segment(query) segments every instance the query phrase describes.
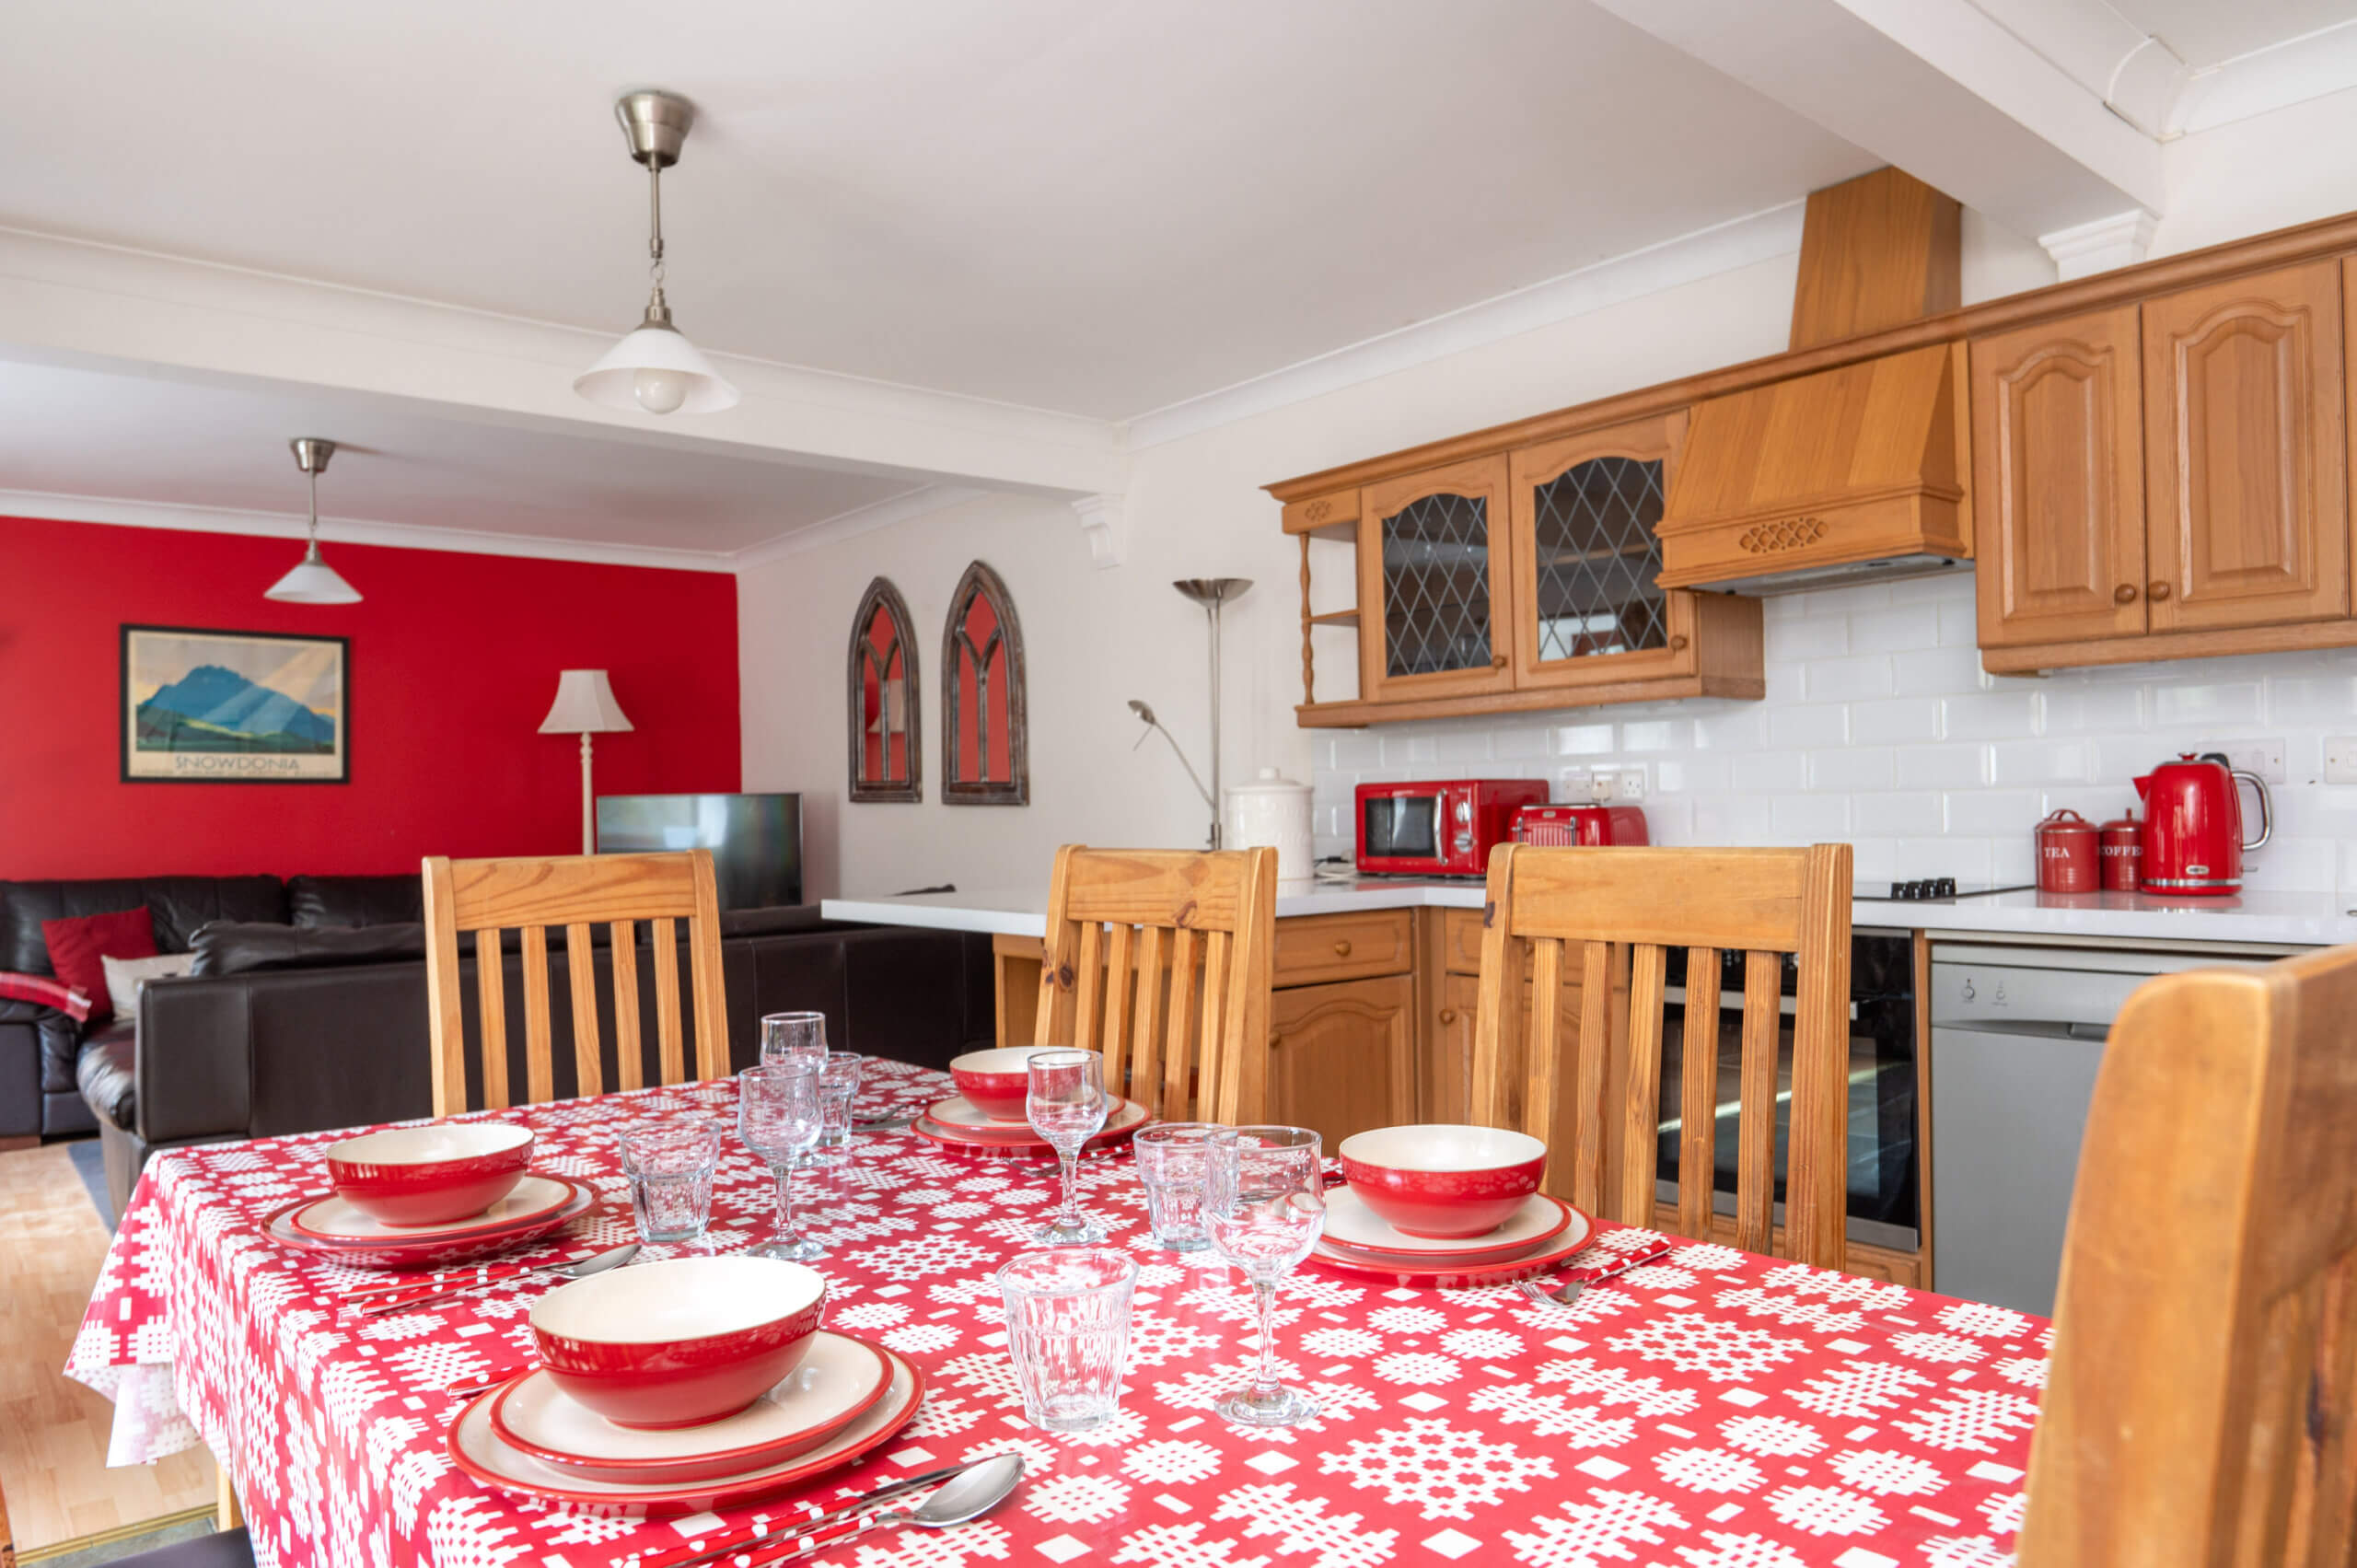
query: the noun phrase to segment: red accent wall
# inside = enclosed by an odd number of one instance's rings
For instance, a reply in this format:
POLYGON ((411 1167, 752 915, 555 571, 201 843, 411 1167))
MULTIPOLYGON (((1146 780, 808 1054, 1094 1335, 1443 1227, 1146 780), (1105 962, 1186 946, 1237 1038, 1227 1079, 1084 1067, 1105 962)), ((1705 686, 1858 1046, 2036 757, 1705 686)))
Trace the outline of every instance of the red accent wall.
POLYGON ((0 517, 0 879, 194 873, 414 873, 423 854, 575 854, 579 847, 578 738, 538 735, 563 668, 605 668, 633 732, 598 737, 594 751, 598 793, 735 792, 741 780, 736 585, 729 575, 329 543, 328 559, 365 597, 347 607, 282 606, 261 596, 299 558, 300 545, 284 540, 0 517), (119 631, 123 622, 342 635, 351 639, 351 782, 343 784, 121 783, 119 631))

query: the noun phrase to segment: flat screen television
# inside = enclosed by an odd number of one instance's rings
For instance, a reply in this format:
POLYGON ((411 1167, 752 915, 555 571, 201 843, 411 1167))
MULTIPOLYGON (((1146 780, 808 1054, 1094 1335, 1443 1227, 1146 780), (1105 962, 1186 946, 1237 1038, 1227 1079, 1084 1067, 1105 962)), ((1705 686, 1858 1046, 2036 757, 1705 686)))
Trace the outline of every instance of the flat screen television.
POLYGON ((603 796, 596 800, 597 845, 600 854, 708 849, 714 855, 719 908, 731 911, 802 903, 802 844, 798 794, 603 796))

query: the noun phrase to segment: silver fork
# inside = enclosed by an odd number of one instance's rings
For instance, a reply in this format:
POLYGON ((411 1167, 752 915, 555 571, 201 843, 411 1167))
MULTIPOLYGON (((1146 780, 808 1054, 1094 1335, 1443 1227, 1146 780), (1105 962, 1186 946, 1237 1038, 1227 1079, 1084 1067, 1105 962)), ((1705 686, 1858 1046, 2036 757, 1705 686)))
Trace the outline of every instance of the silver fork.
POLYGON ((1518 1281, 1518 1287, 1527 1297, 1540 1304, 1571 1306, 1589 1285, 1617 1277, 1636 1267, 1657 1261, 1673 1249, 1666 1240, 1653 1248, 1625 1257, 1584 1278, 1571 1280, 1556 1291, 1549 1291, 1534 1280, 1518 1281))
MULTIPOLYGON (((529 1273, 575 1280, 631 1263, 642 1248, 634 1241, 615 1247, 586 1260, 535 1267, 529 1273)), ((452 1284, 447 1289, 418 1296, 396 1297, 391 1301, 356 1307, 355 1310, 360 1316, 374 1317, 402 1314, 480 1287, 486 1282, 466 1281, 452 1284)))

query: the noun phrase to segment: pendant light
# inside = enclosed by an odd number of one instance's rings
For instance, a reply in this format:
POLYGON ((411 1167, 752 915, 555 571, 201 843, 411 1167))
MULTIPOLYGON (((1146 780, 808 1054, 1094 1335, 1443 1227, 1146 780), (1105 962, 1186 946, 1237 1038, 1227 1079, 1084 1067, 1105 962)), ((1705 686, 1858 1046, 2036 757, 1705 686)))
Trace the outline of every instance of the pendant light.
POLYGON ((650 180, 650 266, 653 286, 644 320, 573 383, 577 393, 600 405, 663 415, 678 412, 698 413, 722 411, 737 403, 740 394, 673 325, 665 293, 664 245, 660 220, 660 172, 676 162, 693 120, 693 107, 684 99, 663 92, 641 91, 624 95, 615 106, 633 159, 647 168, 650 180))
POLYGON ((309 524, 308 550, 300 563, 266 591, 265 597, 275 601, 307 604, 347 604, 359 602, 363 596, 323 561, 318 544, 317 480, 336 448, 336 442, 321 438, 295 438, 290 444, 299 469, 309 477, 309 524))

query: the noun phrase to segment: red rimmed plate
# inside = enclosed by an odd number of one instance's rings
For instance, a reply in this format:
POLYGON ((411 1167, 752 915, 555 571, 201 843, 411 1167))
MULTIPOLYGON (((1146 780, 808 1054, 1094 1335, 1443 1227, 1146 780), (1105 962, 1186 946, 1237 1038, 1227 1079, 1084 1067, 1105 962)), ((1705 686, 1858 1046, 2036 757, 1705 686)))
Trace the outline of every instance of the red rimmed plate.
POLYGON ((884 1397, 819 1446, 783 1461, 692 1483, 635 1483, 601 1481, 550 1466, 505 1443, 490 1423, 493 1400, 478 1396, 462 1408, 446 1435, 446 1449, 458 1467, 475 1481, 495 1489, 577 1505, 669 1515, 723 1510, 770 1498, 816 1476, 854 1463, 890 1440, 917 1411, 923 1396, 924 1376, 913 1364, 886 1349, 892 1374, 884 1397))
MULTIPOLYGON (((936 1102, 923 1112, 918 1125, 929 1124, 940 1135, 973 1143, 1051 1149, 1051 1145, 1027 1123, 995 1122, 960 1096, 936 1102)), ((1132 1132, 1149 1118, 1144 1106, 1122 1097, 1109 1114, 1107 1123, 1090 1141, 1124 1136, 1132 1132)))
POLYGON ((493 1394, 490 1418, 493 1431, 512 1447, 570 1474, 607 1481, 679 1485, 732 1475, 802 1455, 826 1442, 888 1395, 893 1368, 880 1347, 856 1338, 821 1330, 801 1366, 749 1408, 715 1422, 688 1427, 651 1430, 619 1427, 568 1398, 540 1368, 528 1371, 493 1394))
POLYGON ((1326 1244, 1322 1236, 1310 1253, 1310 1260, 1352 1275, 1387 1281, 1407 1287, 1451 1289, 1515 1283, 1548 1271, 1576 1253, 1593 1238, 1594 1227, 1585 1215, 1573 1209, 1573 1223, 1555 1239, 1523 1256, 1480 1263, 1441 1262, 1382 1263, 1344 1253, 1326 1244))
POLYGON ((508 1193, 480 1213, 457 1221, 433 1225, 390 1225, 368 1214, 337 1193, 320 1195, 296 1208, 288 1221, 294 1231, 306 1238, 337 1247, 381 1247, 390 1243, 461 1241, 532 1224, 561 1209, 572 1198, 571 1184, 564 1179, 528 1172, 508 1193))
POLYGON ((1347 1185, 1328 1191, 1323 1243, 1339 1253, 1373 1263, 1413 1267, 1473 1264, 1505 1260, 1534 1252, 1565 1233, 1578 1213, 1560 1199, 1542 1193, 1531 1195, 1517 1213, 1495 1231, 1469 1241, 1448 1241, 1411 1237, 1390 1226, 1347 1185))
POLYGON ((381 1244, 338 1244, 316 1240, 295 1230, 290 1223, 294 1213, 319 1201, 315 1195, 296 1199, 265 1216, 261 1228, 266 1239, 291 1249, 353 1267, 397 1269, 447 1266, 505 1250, 539 1238, 598 1208, 597 1192, 581 1180, 553 1177, 570 1189, 573 1195, 556 1211, 532 1222, 487 1234, 456 1238, 445 1237, 414 1237, 397 1231, 392 1238, 381 1244))

